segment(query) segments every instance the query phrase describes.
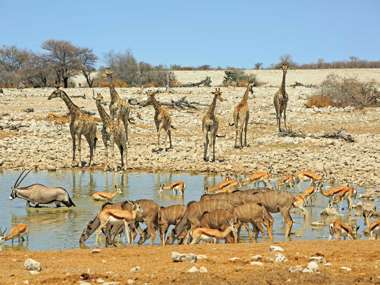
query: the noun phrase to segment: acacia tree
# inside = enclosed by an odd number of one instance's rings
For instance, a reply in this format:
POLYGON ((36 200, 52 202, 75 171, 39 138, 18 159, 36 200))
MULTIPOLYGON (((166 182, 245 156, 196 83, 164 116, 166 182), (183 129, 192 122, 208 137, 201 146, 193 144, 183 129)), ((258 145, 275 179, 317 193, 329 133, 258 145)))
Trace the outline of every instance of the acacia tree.
POLYGON ((91 73, 95 71, 95 64, 97 60, 97 56, 95 55, 91 49, 85 48, 81 48, 78 57, 80 65, 81 71, 86 80, 89 87, 93 87, 94 79, 91 75, 91 73))
POLYGON ((79 56, 81 49, 75 46, 68 41, 54 40, 47 40, 42 44, 42 48, 47 51, 46 57, 47 61, 51 64, 56 74, 57 84, 63 83, 64 88, 68 87, 69 78, 79 73, 81 69, 81 65, 79 60, 79 56))

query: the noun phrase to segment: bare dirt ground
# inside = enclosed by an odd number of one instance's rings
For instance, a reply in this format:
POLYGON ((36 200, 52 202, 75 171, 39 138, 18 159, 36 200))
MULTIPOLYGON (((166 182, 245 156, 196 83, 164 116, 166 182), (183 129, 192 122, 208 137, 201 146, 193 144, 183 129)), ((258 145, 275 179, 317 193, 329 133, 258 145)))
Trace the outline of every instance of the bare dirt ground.
POLYGON ((2 285, 12 284, 79 284, 80 276, 84 273, 88 274, 87 282, 94 284, 100 284, 104 282, 121 282, 116 284, 380 284, 380 241, 294 241, 285 243, 276 244, 284 248, 284 254, 288 260, 282 263, 277 263, 270 260, 275 254, 269 251, 270 242, 254 244, 228 244, 185 246, 174 246, 160 247, 156 246, 130 247, 122 249, 103 249, 97 253, 93 253, 89 250, 78 249, 53 252, 36 252, 9 250, 0 252, 0 273, 2 285), (298 265, 306 267, 310 256, 324 255, 327 265, 319 264, 319 270, 315 273, 289 272, 290 267, 298 265), (171 259, 171 251, 206 255, 207 259, 191 263, 187 261, 174 263, 171 259), (33 275, 24 268, 24 260, 29 257, 41 262, 42 270, 39 274, 33 275), (208 273, 190 273, 186 272, 193 266, 207 268, 208 273), (249 264, 253 255, 261 255, 263 265, 255 265, 249 264), (140 266, 139 272, 131 272, 132 267, 140 266), (234 257, 240 258, 235 261, 229 261, 234 257), (345 270, 341 267, 350 268, 345 270))
MULTIPOLYGON (((131 125, 128 162, 128 170, 210 172, 246 174, 272 166, 277 176, 303 170, 322 171, 324 167, 338 179, 338 184, 346 180, 358 185, 374 187, 380 183, 380 176, 376 173, 380 166, 379 153, 380 129, 379 108, 367 108, 362 110, 329 108, 321 109, 308 109, 304 105, 308 97, 318 91, 316 87, 289 87, 296 81, 317 86, 331 72, 344 76, 355 76, 362 80, 375 80, 380 83, 380 70, 374 69, 354 70, 292 70, 288 71, 287 91, 289 95, 288 112, 288 125, 291 129, 311 134, 321 134, 343 128, 354 136, 354 144, 334 139, 295 138, 278 136, 273 105, 273 95, 278 89, 281 79, 281 71, 257 71, 258 80, 267 84, 254 89, 254 98, 249 98, 250 118, 248 132, 249 147, 244 149, 234 149, 235 128, 228 125, 232 120, 233 107, 240 101, 245 88, 222 88, 224 102, 218 102, 216 112, 220 120, 219 134, 225 137, 217 138, 216 151, 217 163, 203 162, 203 135, 201 129, 201 121, 208 107, 201 107, 197 110, 184 110, 170 109, 173 124, 176 128, 173 132, 174 150, 156 152, 156 132, 153 121, 153 110, 151 106, 145 108, 133 107, 132 116, 136 118, 136 125, 131 125)), ((48 119, 49 114, 64 116, 68 111, 61 99, 46 100, 52 89, 4 89, 5 94, 0 96, 0 169, 18 169, 30 167, 52 170, 71 167, 71 141, 68 124, 60 124, 48 119), (33 112, 26 112, 28 108, 32 108, 33 112)), ((211 88, 174 88, 174 94, 158 94, 158 100, 169 102, 186 96, 187 100, 208 104, 212 101, 211 88)), ((66 90, 76 104, 86 110, 97 113, 91 90, 87 88, 75 88, 66 90), (86 94, 86 99, 77 97, 86 94)), ((196 81, 210 73, 215 83, 220 85, 224 71, 175 72, 179 80, 183 82, 196 81)), ((122 97, 144 100, 146 95, 140 95, 135 87, 117 89, 122 97)), ((103 144, 99 135, 99 141, 95 156, 96 168, 102 169, 105 160, 103 144)), ((82 148, 83 160, 88 161, 88 146, 83 139, 82 148)), ((109 101, 109 89, 96 88, 95 92, 101 92, 109 101)), ((162 143, 166 136, 162 135, 162 143)))

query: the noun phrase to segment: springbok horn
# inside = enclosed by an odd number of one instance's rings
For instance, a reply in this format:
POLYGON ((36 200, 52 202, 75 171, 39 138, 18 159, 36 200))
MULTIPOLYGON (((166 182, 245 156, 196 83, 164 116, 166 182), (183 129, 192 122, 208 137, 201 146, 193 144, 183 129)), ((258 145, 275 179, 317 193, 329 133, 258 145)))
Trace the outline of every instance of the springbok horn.
POLYGON ((31 169, 27 171, 24 176, 23 176, 15 187, 17 188, 27 176, 32 170, 33 169, 31 169))
POLYGON ((23 170, 18 177, 15 182, 13 188, 15 188, 20 178, 24 173, 26 170, 23 170))

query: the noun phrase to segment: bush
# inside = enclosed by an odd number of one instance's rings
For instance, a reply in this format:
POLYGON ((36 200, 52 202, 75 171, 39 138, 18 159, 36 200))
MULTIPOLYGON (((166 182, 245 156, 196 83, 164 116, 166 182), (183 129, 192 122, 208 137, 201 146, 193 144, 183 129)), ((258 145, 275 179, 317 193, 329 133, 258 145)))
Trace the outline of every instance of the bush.
POLYGON ((226 86, 246 87, 249 83, 253 83, 254 86, 258 86, 257 81, 256 75, 252 74, 250 75, 246 74, 241 70, 236 69, 232 70, 229 70, 225 71, 225 77, 224 75, 223 85, 226 86))
POLYGON ((366 82, 362 82, 355 78, 343 78, 330 73, 321 85, 319 92, 314 96, 310 97, 305 105, 308 107, 316 106, 327 107, 325 106, 345 107, 350 106, 357 107, 378 106, 380 103, 380 92, 377 90, 375 81, 366 82))

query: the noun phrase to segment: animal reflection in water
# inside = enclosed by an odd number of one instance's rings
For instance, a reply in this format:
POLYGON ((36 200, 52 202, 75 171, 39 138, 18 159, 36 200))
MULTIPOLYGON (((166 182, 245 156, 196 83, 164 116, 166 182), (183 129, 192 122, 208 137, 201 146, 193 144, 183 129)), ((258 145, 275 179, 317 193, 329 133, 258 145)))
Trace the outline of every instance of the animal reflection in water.
POLYGON ((47 205, 55 203, 56 207, 61 207, 62 204, 68 207, 76 206, 75 205, 67 191, 61 187, 48 187, 44 185, 40 184, 33 184, 24 187, 20 187, 20 185, 27 176, 32 170, 27 171, 23 170, 16 180, 11 190, 10 199, 20 198, 26 200, 29 207, 40 207, 40 205, 47 205))

